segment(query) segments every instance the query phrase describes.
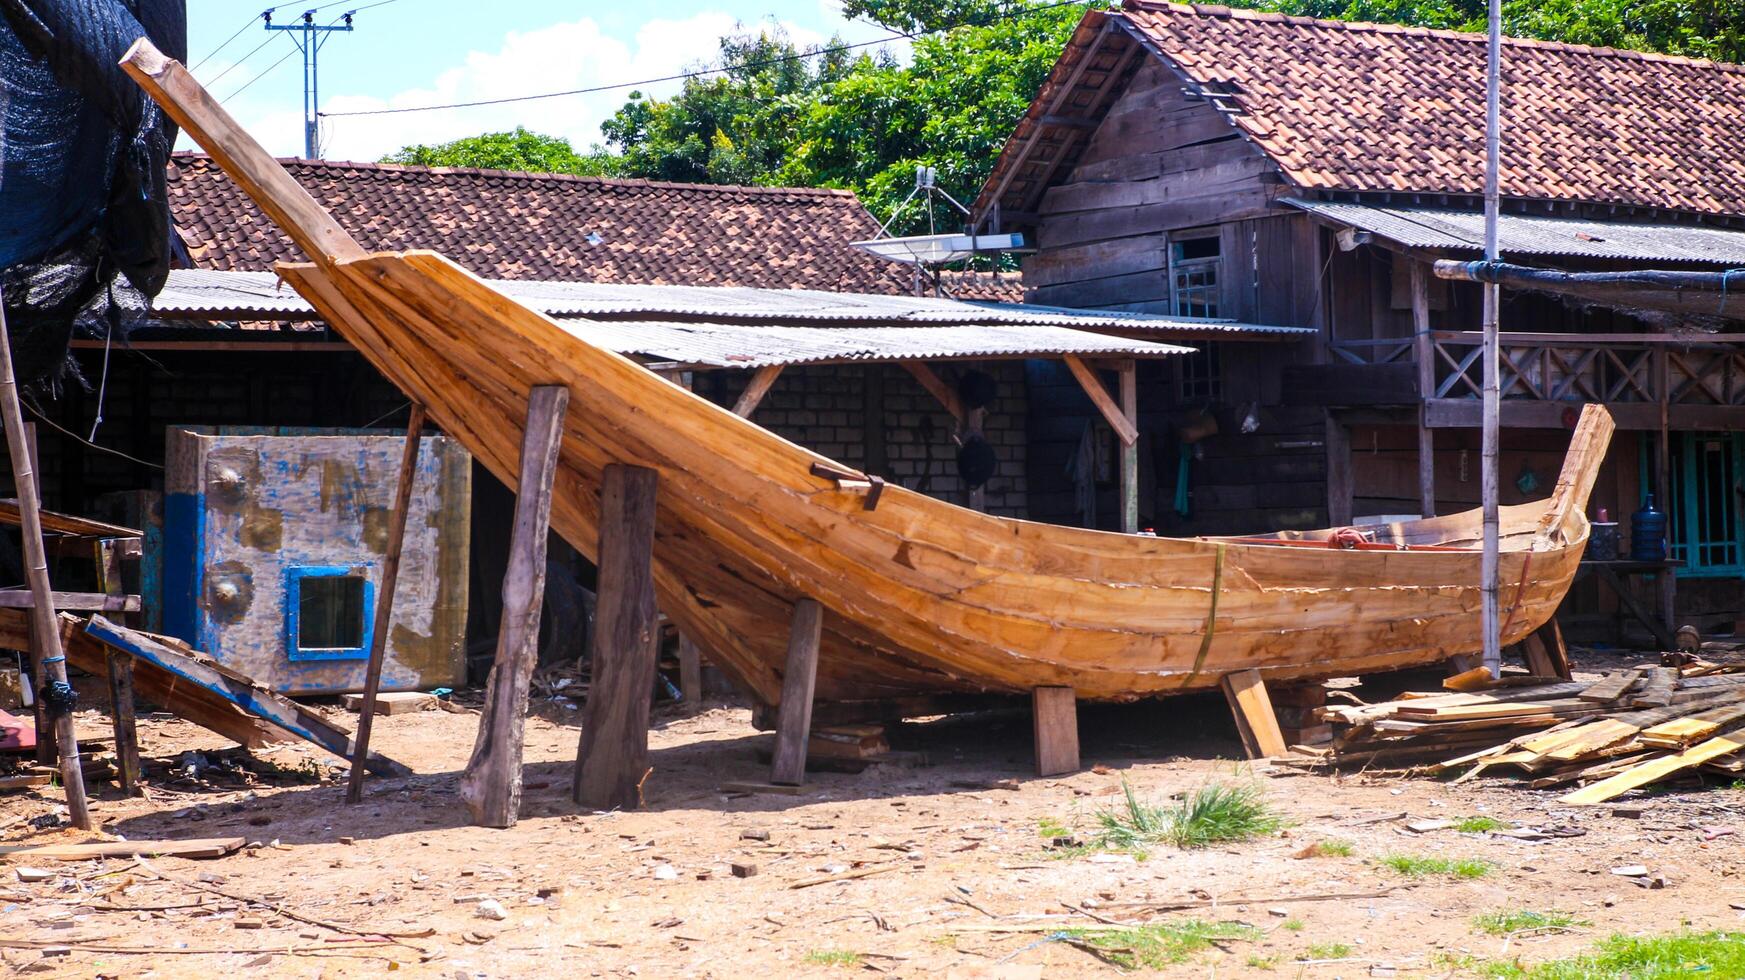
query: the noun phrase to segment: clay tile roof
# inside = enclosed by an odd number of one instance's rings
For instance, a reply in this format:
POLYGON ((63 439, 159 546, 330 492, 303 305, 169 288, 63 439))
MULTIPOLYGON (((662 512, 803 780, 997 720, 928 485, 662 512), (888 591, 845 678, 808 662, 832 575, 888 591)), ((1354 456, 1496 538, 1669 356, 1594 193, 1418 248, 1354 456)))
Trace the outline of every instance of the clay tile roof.
POLYGON ((1013 303, 1022 303, 1024 298, 1024 288, 1021 274, 1015 271, 1003 273, 997 276, 992 273, 970 271, 946 270, 941 272, 940 283, 945 294, 951 298, 963 301, 1013 303))
MULTIPOLYGON (((1214 6, 1127 0, 1124 11, 1090 13, 1017 135, 1028 132, 1053 88, 1059 89, 1089 35, 1105 18, 1178 70, 1190 87, 1213 93, 1227 117, 1274 160, 1287 181, 1305 189, 1482 195, 1485 40, 1481 34, 1309 19, 1214 6)), ((1507 197, 1610 203, 1709 214, 1745 215, 1745 67, 1687 58, 1523 39, 1506 39, 1504 47, 1502 192, 1507 197)), ((997 164, 991 189, 1019 148, 1015 138, 997 164)), ((1006 199, 1003 206, 1017 211, 1025 202, 1006 199)), ((992 203, 986 188, 978 211, 992 203)))
MULTIPOLYGON (((903 269, 849 246, 852 240, 877 237, 879 225, 849 191, 678 184, 494 171, 326 161, 283 160, 291 174, 368 249, 433 249, 485 277, 627 284, 716 285, 905 294, 911 289, 903 269)), ((169 166, 169 195, 176 224, 199 269, 265 272, 277 261, 303 259, 298 250, 206 155, 177 153, 169 166)))

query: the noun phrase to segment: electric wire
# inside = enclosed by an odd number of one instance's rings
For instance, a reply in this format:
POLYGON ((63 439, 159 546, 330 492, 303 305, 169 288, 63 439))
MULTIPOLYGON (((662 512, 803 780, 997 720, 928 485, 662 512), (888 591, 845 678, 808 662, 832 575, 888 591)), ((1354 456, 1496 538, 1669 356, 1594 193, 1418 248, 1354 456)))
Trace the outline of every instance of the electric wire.
MULTIPOLYGON (((1085 0, 1059 0, 1051 3, 1013 8, 989 18, 965 21, 951 25, 909 32, 893 32, 889 38, 816 48, 809 51, 728 66, 698 70, 639 80, 546 93, 443 104, 327 113, 322 112, 317 115, 333 118, 395 114, 479 107, 524 102, 603 92, 775 66, 811 58, 886 44, 893 40, 914 39, 966 27, 989 26, 998 22, 1069 6, 1086 6, 1085 0)), ((378 0, 377 6, 396 0, 378 0)))
POLYGON ((163 465, 138 458, 119 450, 97 444, 69 430, 51 419, 39 408, 27 400, 21 399, 21 405, 38 420, 66 436, 90 448, 157 470, 165 470, 163 465))
POLYGON ((269 74, 286 61, 291 55, 300 53, 301 49, 293 41, 291 49, 271 65, 238 88, 219 100, 221 104, 230 101, 269 74))

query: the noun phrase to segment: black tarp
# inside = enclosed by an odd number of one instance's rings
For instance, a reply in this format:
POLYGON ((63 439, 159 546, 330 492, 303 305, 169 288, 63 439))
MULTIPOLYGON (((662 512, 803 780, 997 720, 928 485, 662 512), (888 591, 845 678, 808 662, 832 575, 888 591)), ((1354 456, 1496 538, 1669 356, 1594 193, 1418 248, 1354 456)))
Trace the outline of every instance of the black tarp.
POLYGON ((184 0, 0 0, 0 281, 21 384, 52 383, 69 363, 66 347, 76 325, 97 332, 124 330, 164 284, 174 247, 165 189, 165 166, 176 135, 174 124, 117 66, 133 41, 147 35, 164 52, 182 61, 187 56, 184 0))

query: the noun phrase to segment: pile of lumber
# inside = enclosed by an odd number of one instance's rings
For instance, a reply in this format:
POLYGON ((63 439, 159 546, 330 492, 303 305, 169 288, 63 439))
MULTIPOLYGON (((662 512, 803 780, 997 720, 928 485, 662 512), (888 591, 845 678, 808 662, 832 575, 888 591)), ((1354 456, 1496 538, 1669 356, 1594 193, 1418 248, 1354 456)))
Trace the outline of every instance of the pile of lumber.
POLYGON ((1745 771, 1745 673, 1723 673, 1711 664, 1685 666, 1646 666, 1617 671, 1598 681, 1551 681, 1537 677, 1505 677, 1500 684, 1481 690, 1411 694, 1380 704, 1331 704, 1318 712, 1335 730, 1330 746, 1300 750, 1328 764, 1425 767, 1438 772, 1468 769, 1463 779, 1488 770, 1510 769, 1527 774, 1531 788, 1577 786, 1561 799, 1569 804, 1602 803, 1631 790, 1696 770, 1736 776, 1745 771))

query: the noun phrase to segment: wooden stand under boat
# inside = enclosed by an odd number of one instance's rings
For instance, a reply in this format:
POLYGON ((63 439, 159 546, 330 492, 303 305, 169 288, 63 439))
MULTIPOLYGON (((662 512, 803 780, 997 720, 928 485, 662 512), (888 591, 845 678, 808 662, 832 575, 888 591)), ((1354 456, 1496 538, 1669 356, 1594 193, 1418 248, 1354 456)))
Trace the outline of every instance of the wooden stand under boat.
MULTIPOLYGON (((652 571, 660 608, 692 642, 769 704, 780 702, 795 604, 810 599, 823 608, 814 693, 825 702, 919 694, 1069 688, 1078 700, 1115 700, 1218 687, 1223 675, 1252 670, 1247 682, 1345 675, 1433 663, 1481 649, 1477 512, 1400 523, 1250 538, 1175 540, 1044 525, 977 513, 850 471, 662 379, 626 358, 590 345, 557 322, 523 307, 440 255, 426 252, 367 254, 173 62, 141 42, 123 65, 314 260, 277 267, 330 324, 509 487, 516 488, 524 411, 533 388, 556 384, 570 390, 550 524, 586 556, 598 553, 602 476, 613 464, 647 468, 658 475, 652 571)), ((1605 409, 1588 405, 1581 415, 1562 474, 1548 500, 1503 509, 1501 538, 1502 643, 1518 642, 1550 618, 1566 592, 1588 537, 1585 505, 1613 430, 1605 409)))

